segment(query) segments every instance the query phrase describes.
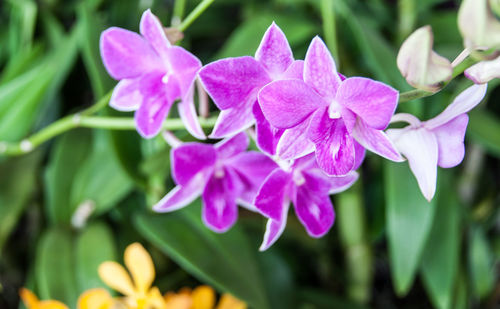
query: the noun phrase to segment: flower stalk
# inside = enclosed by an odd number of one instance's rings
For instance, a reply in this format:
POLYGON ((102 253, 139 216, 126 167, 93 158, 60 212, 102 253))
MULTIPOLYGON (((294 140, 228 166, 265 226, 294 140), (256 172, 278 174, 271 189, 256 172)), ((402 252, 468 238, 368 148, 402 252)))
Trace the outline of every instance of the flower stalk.
POLYGON ((215 0, 203 0, 181 23, 178 28, 179 30, 183 32, 201 15, 215 0))

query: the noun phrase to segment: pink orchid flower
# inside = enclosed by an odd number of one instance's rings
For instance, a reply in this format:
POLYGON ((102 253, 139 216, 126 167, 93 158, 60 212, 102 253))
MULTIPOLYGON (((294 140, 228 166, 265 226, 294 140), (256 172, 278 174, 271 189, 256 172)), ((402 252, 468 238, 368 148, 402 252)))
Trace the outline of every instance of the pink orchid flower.
POLYGON ((108 29, 102 33, 100 41, 101 56, 105 66, 110 75, 119 82, 113 92, 109 105, 120 111, 135 111, 135 120, 138 132, 145 138, 154 137, 161 129, 162 124, 175 100, 180 99, 181 101, 178 105, 179 114, 189 132, 198 139, 205 139, 205 135, 198 121, 194 105, 194 90, 193 83, 202 63, 193 55, 181 47, 171 45, 160 22, 157 17, 148 10, 143 13, 140 24, 140 31, 141 35, 121 28, 113 27, 108 29))

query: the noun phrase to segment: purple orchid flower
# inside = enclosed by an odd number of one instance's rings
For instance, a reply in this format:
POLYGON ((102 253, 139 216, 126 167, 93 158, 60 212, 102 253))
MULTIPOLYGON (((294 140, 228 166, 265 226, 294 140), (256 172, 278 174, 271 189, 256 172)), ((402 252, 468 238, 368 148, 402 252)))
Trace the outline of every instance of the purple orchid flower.
POLYGON ((366 78, 353 77, 343 80, 337 72, 334 60, 326 46, 320 38, 316 37, 312 41, 307 52, 304 65, 303 80, 298 79, 280 80, 272 82, 263 88, 257 96, 264 115, 271 125, 280 129, 289 129, 301 125, 307 127, 307 137, 315 146, 316 157, 318 164, 327 174, 339 176, 348 174, 352 170, 356 162, 355 153, 356 143, 360 144, 367 149, 394 161, 402 161, 401 156, 383 131, 388 125, 397 105, 399 93, 386 84, 366 78))
MULTIPOLYGON (((254 57, 248 56, 224 59, 213 62, 203 67, 199 73, 200 80, 207 92, 221 111, 210 138, 221 138, 228 137, 244 130, 256 123, 257 144, 261 150, 271 155, 275 155, 278 142, 285 131, 277 129, 270 125, 261 112, 260 107, 256 102, 259 90, 264 86, 274 80, 294 78, 302 79, 303 61, 295 61, 290 46, 282 30, 273 22, 264 35, 254 57)), ((301 136, 296 132, 291 132, 282 142, 284 150, 293 147, 289 144, 295 141, 294 136, 301 136)))
MULTIPOLYGON (((297 159, 291 166, 276 169, 266 178, 255 199, 255 205, 260 212, 269 219, 267 225, 263 243, 260 248, 261 251, 266 250, 279 238, 285 228, 290 201, 293 202, 296 214, 310 236, 317 238, 326 234, 334 223, 335 213, 329 195, 341 192, 350 187, 358 179, 358 174, 354 171, 349 172, 345 177, 329 177, 318 167, 313 154, 297 159)), ((358 166, 362 162, 355 162, 358 166)))
POLYGON ((277 167, 276 163, 264 154, 252 151, 246 152, 249 142, 248 138, 245 133, 240 133, 231 138, 220 142, 214 145, 199 143, 186 143, 171 150, 172 174, 173 178, 177 185, 160 201, 153 207, 156 212, 170 212, 184 207, 201 195, 203 203, 202 217, 204 222, 208 227, 217 232, 225 232, 234 224, 237 218, 237 204, 256 211, 253 205, 253 200, 260 186, 266 177, 277 167))
POLYGON ((463 159, 465 151, 464 144, 464 138, 468 122, 468 117, 466 113, 480 103, 486 93, 487 84, 471 86, 460 94, 454 100, 443 112, 434 118, 424 122, 409 114, 395 114, 391 122, 405 121, 411 125, 401 129, 387 129, 387 134, 394 142, 398 150, 405 156, 425 198, 430 201, 434 196, 436 188, 437 170, 438 165, 443 168, 450 168, 459 164, 463 159))
POLYGON ((109 105, 120 111, 135 111, 135 119, 138 131, 144 138, 150 138, 156 135, 161 129, 162 124, 175 100, 180 98, 181 102, 178 106, 179 114, 189 132, 198 139, 205 139, 205 135, 198 121, 194 105, 194 90, 193 83, 202 63, 193 55, 181 47, 171 45, 158 18, 148 10, 143 13, 140 24, 140 31, 141 35, 127 30, 115 27, 110 28, 102 33, 100 41, 100 50, 104 65, 111 76, 116 80, 120 80, 113 92, 109 105))

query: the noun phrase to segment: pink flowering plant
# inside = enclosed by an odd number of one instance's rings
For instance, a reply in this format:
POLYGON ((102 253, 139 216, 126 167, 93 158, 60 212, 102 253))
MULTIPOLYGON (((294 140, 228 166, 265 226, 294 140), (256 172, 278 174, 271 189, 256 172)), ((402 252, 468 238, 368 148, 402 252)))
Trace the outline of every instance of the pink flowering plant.
MULTIPOLYGON (((140 287, 208 284, 243 301, 220 303, 218 308, 329 308, 358 306, 459 308, 494 307, 500 302, 496 269, 500 260, 498 255, 500 116, 496 100, 500 68, 500 1, 476 0, 422 2, 401 0, 395 10, 391 1, 228 1, 134 1, 134 5, 108 0, 63 5, 74 10, 77 20, 67 35, 53 8, 40 6, 42 30, 33 32, 29 18, 38 4, 9 4, 21 22, 0 40, 13 43, 0 57, 0 95, 0 249, 15 247, 13 240, 19 233, 26 245, 36 239, 36 250, 21 250, 19 256, 37 255, 35 264, 22 265, 24 275, 39 297, 72 304, 83 291, 104 286, 91 270, 102 261, 116 260, 116 247, 138 240, 150 247, 153 259, 124 257, 128 272, 111 262, 114 289, 154 301, 154 308, 195 309, 203 298, 206 308, 214 308, 213 296, 180 291, 179 303, 155 290, 142 291, 140 287), (69 91, 76 106, 88 97, 79 84, 88 85, 98 102, 73 114, 74 105, 62 106, 69 91), (154 259, 160 273, 172 275, 172 281, 155 280, 155 269, 139 275, 134 264, 151 264, 154 259), (48 38, 45 44, 27 44, 38 31, 48 38), (35 223, 32 231, 16 233, 15 225, 35 223), (48 56, 38 59, 42 49, 57 45, 48 56), (30 209, 43 204, 43 215, 30 209), (64 86, 75 79, 77 87, 64 86), (429 299, 419 299, 424 289, 429 299)), ((142 308, 139 300, 123 304, 125 308, 142 308)), ((7 266, 23 259, 8 253, 7 266)), ((4 266, 3 249, 0 253, 0 271, 4 266)), ((0 273, 0 295, 5 282, 0 273)))

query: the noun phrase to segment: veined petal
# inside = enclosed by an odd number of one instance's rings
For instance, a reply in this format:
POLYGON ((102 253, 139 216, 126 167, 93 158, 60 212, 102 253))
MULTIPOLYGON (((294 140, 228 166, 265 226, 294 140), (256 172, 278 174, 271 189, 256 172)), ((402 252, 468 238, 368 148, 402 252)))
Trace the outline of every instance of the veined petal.
POLYGON ((285 72, 282 76, 281 79, 298 79, 303 80, 304 65, 304 61, 302 60, 296 60, 292 62, 292 63, 285 72))
POLYGON ((151 286, 154 280, 155 276, 155 271, 153 262, 151 257, 141 244, 136 242, 128 246, 127 247, 124 254, 124 262, 132 276, 136 288, 138 292, 143 293, 147 293, 151 286))
POLYGON ((275 127, 282 129, 294 127, 303 121, 317 109, 324 106, 329 105, 314 90, 301 80, 293 79, 289 80, 281 80, 272 82, 263 88, 259 93, 258 100, 265 118, 275 127))
POLYGON ((308 132, 308 137, 315 145, 316 160, 320 168, 329 175, 334 176, 341 176, 345 175, 353 169, 355 162, 355 156, 354 141, 346 128, 342 119, 330 119, 327 110, 319 110, 314 115, 311 121, 308 132))
POLYGON ((148 8, 143 14, 141 18, 140 25, 140 32, 149 43, 154 48, 157 53, 161 58, 165 59, 166 54, 167 50, 171 47, 171 45, 166 36, 166 34, 160 21, 148 8))
POLYGON ((394 141, 398 149, 408 160, 410 168, 415 176, 422 192, 425 198, 429 201, 433 198, 436 188, 438 153, 438 144, 435 135, 431 132, 424 128, 418 129, 398 129, 388 130, 388 134, 395 136, 394 141), (398 132, 395 130, 403 130, 405 131, 398 132))
POLYGON ((336 194, 344 191, 351 187, 355 183, 359 177, 358 173, 354 171, 350 172, 344 176, 339 177, 335 177, 329 176, 324 173, 319 169, 315 168, 316 169, 304 170, 302 174, 309 188, 313 188, 319 194, 336 194))
POLYGON ((258 251, 264 251, 271 247, 278 239, 282 234, 286 226, 287 219, 290 202, 287 197, 283 202, 281 220, 277 221, 272 219, 268 219, 266 226, 266 230, 265 232, 263 241, 258 251))
POLYGON ((225 168, 222 177, 214 174, 209 180, 202 194, 203 207, 202 214, 203 221, 205 225, 214 231, 220 233, 225 232, 232 227, 236 221, 238 213, 236 201, 238 194, 236 179, 232 174, 230 169, 225 168))
POLYGON ((114 89, 110 100, 109 105, 115 109, 121 111, 132 111, 137 110, 143 101, 143 97, 140 91, 139 82, 139 77, 134 79, 124 79, 120 81, 114 89))
POLYGON ((357 142, 367 149, 383 157, 396 162, 404 161, 396 148, 393 143, 382 130, 373 129, 365 124, 364 121, 358 118, 355 127, 353 128, 352 135, 357 142))
POLYGON ((110 294, 106 289, 102 288, 96 288, 85 291, 78 299, 77 309, 111 309, 112 303, 113 303, 113 299, 110 294))
POLYGON ((106 30, 101 34, 100 43, 100 50, 104 65, 110 75, 115 79, 133 78, 138 77, 145 72, 156 70, 163 67, 159 57, 158 57, 147 41, 138 34, 121 28, 113 27, 106 30))
POLYGON ((463 159, 465 153, 464 142, 464 138, 468 122, 468 117, 466 114, 462 114, 447 123, 432 130, 436 137, 438 145, 438 165, 443 168, 450 168, 459 164, 463 159))
POLYGON ((199 59, 195 56, 181 47, 177 46, 173 46, 167 50, 167 55, 171 72, 170 78, 175 78, 178 82, 180 89, 180 95, 183 99, 188 93, 188 92, 192 87, 197 74, 201 67, 201 63, 199 59))
POLYGON ((292 175, 278 168, 273 171, 265 180, 258 192, 254 203, 258 210, 265 216, 275 221, 281 222, 283 219, 283 208, 288 197, 289 186, 292 180, 292 175))
POLYGON ((155 205, 153 206, 153 210, 157 212, 169 212, 177 210, 182 208, 188 205, 201 195, 208 180, 208 177, 210 171, 202 172, 198 173, 190 182, 183 186, 179 185, 175 187, 164 197, 155 205))
POLYGON ((248 136, 242 132, 230 138, 221 141, 215 144, 215 148, 217 155, 218 159, 227 159, 235 156, 243 152, 248 148, 249 142, 248 136))
POLYGON ((278 142, 277 149, 276 151, 278 155, 278 157, 284 160, 290 160, 302 157, 310 153, 314 152, 315 148, 314 143, 309 140, 307 136, 307 129, 310 123, 309 119, 305 119, 307 120, 292 128, 285 130, 278 142))
MULTIPOLYGON (((190 309, 213 309, 215 304, 216 299, 215 291, 211 287, 207 286, 199 286, 194 289, 191 295, 192 303, 190 309)), ((176 307, 172 309, 177 309, 176 307)))
POLYGON ((252 111, 252 103, 246 103, 241 105, 234 108, 227 109, 220 112, 217 120, 212 132, 209 137, 214 139, 221 138, 230 137, 243 131, 253 125, 255 121, 252 111))
POLYGON ((362 118, 367 125, 376 129, 381 130, 386 128, 397 106, 399 94, 398 91, 383 83, 366 78, 360 77, 351 77, 342 82, 337 92, 336 100, 362 118))
POLYGON ((292 63, 294 61, 292 51, 287 40, 285 35, 281 29, 273 22, 264 35, 255 55, 256 60, 260 62, 271 76, 278 76, 287 70, 287 69, 292 63))
POLYGON ((484 97, 486 93, 487 88, 487 84, 483 84, 479 85, 473 85, 468 88, 458 95, 448 107, 444 111, 434 118, 429 120, 424 123, 424 126, 429 129, 433 129, 444 124, 448 122, 454 118, 460 115, 468 112, 481 102, 484 97))
POLYGON ((171 151, 172 173, 173 178, 178 185, 186 185, 198 174, 204 170, 213 167, 217 158, 217 153, 213 145, 193 142, 194 143, 185 143, 171 151))
POLYGON ((263 115, 262 111, 257 101, 253 106, 253 114, 256 121, 255 126, 257 146, 264 152, 270 155, 274 155, 276 152, 276 147, 278 142, 284 131, 283 129, 278 129, 272 126, 263 115))
POLYGON ((248 56, 234 58, 228 58, 216 61, 204 66, 199 73, 200 80, 205 89, 219 109, 223 110, 236 107, 242 104, 250 102, 254 103, 258 90, 271 81, 271 80, 264 68, 258 61, 253 58, 248 56))
POLYGON ((354 141, 355 153, 355 163, 353 169, 353 170, 357 170, 360 167, 364 160, 366 151, 364 147, 358 143, 359 142, 354 141))
POLYGON ((335 62, 324 42, 317 36, 312 41, 308 49, 305 57, 304 74, 304 80, 307 84, 312 86, 320 95, 328 99, 334 99, 338 88, 341 84, 341 80, 337 72, 335 62))
POLYGON ((135 291, 134 286, 131 279, 129 275, 123 266, 115 262, 109 261, 103 263, 99 265, 98 272, 99 276, 104 283, 108 286, 126 296, 134 295, 135 291))
POLYGON ((249 151, 244 153, 241 153, 225 161, 225 165, 231 167, 238 172, 241 177, 247 180, 255 189, 255 194, 264 181, 278 166, 271 158, 259 152, 255 151, 249 151))
POLYGON ((200 140, 206 139, 205 133, 203 131, 200 125, 197 115, 195 107, 193 93, 195 87, 191 87, 190 91, 188 93, 182 100, 179 104, 177 104, 179 115, 183 122, 187 130, 191 135, 200 140))
POLYGON ((464 71, 464 75, 475 83, 480 84, 486 83, 496 78, 500 78, 500 56, 492 60, 486 61, 482 61, 468 68, 464 71))

